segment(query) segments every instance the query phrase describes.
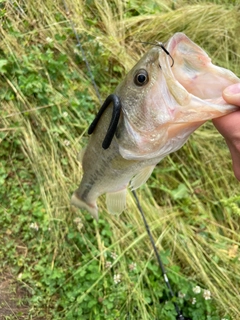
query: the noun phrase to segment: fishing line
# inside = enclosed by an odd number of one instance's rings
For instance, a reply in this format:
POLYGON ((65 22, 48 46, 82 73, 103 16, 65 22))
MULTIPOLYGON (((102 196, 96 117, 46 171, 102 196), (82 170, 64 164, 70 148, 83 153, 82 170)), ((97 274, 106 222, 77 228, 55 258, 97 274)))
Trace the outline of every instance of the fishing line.
MULTIPOLYGON (((88 71, 90 78, 95 90, 97 96, 100 103, 102 103, 99 91, 97 86, 92 72, 83 48, 80 41, 80 38, 77 32, 73 22, 71 18, 68 18, 68 21, 71 27, 77 41, 77 43, 76 47, 80 49, 82 55, 83 61, 84 61, 88 71)), ((64 6, 67 17, 68 16, 70 12, 66 3, 65 0, 62 0, 62 2, 64 6)))
MULTIPOLYGON (((114 94, 110 94, 107 98, 100 109, 94 120, 91 124, 88 130, 89 134, 93 133, 94 129, 96 128, 97 124, 104 112, 111 102, 113 103, 113 111, 112 116, 107 132, 103 141, 102 148, 107 149, 110 145, 115 133, 119 119, 121 110, 121 102, 118 96, 114 94)), ((151 232, 143 211, 138 197, 135 190, 131 190, 136 201, 137 206, 142 218, 149 237, 160 268, 163 276, 164 281, 168 289, 168 296, 173 300, 176 298, 171 287, 169 280, 167 276, 166 271, 160 256, 157 249, 151 232)), ((68 19, 77 41, 77 46, 80 50, 90 76, 92 83, 94 86, 97 95, 101 104, 101 98, 90 67, 78 35, 71 19, 68 19)), ((177 315, 176 320, 192 320, 183 316, 177 303, 174 300, 173 302, 177 315)), ((172 67, 174 63, 174 60, 170 54, 161 42, 157 42, 157 44, 147 43, 148 44, 156 45, 161 47, 166 54, 172 59, 172 67)), ((65 1, 62 0, 67 14, 68 16, 69 11, 65 1)))
MULTIPOLYGON (((163 276, 164 281, 168 289, 168 296, 173 299, 175 298, 175 296, 172 289, 168 278, 166 272, 165 268, 162 261, 155 244, 153 237, 146 219, 142 208, 140 204, 139 199, 134 189, 132 192, 135 198, 138 209, 141 215, 146 229, 149 237, 155 254, 160 268, 163 276)), ((183 316, 177 303, 173 301, 174 306, 177 313, 177 317, 176 320, 188 320, 183 316)))

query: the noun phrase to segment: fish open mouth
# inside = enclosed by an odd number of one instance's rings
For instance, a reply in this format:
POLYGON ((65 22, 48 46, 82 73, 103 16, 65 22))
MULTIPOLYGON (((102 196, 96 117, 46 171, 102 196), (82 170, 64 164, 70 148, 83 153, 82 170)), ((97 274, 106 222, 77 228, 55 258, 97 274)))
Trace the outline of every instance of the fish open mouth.
POLYGON ((166 44, 166 48, 169 52, 174 60, 174 64, 171 69, 171 60, 168 56, 164 58, 164 54, 160 54, 160 63, 161 67, 166 65, 165 72, 168 78, 176 81, 189 93, 201 99, 210 101, 214 103, 223 104, 225 103, 222 97, 222 91, 228 86, 239 81, 239 79, 230 71, 212 64, 211 59, 203 49, 193 42, 183 33, 177 33, 172 36, 166 44))
MULTIPOLYGON (((142 68, 147 68, 151 79, 145 87, 141 86, 142 91, 131 91, 130 97, 133 96, 132 92, 136 95, 135 100, 127 99, 125 100, 132 103, 123 103, 124 111, 124 120, 120 129, 121 133, 118 137, 119 151, 123 158, 129 160, 145 160, 154 159, 154 161, 159 161, 166 155, 179 149, 187 140, 191 133, 195 131, 201 124, 208 120, 222 116, 238 109, 238 107, 228 104, 224 100, 222 96, 223 90, 229 85, 240 82, 240 79, 230 71, 212 64, 211 59, 205 51, 192 41, 183 33, 175 33, 168 41, 165 45, 165 50, 159 45, 148 52, 144 56, 135 67, 136 70, 142 70, 142 68), (173 65, 171 57, 174 59, 173 65), (145 99, 140 99, 143 95, 145 99)), ((132 72, 128 73, 132 78, 132 72)), ((130 82, 123 82, 128 85, 130 82)))

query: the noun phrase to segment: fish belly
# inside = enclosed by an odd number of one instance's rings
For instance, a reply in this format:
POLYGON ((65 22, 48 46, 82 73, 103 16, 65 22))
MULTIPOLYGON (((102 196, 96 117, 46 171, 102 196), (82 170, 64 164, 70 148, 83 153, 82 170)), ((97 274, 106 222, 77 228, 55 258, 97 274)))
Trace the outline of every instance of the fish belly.
POLYGON ((98 215, 97 198, 106 192, 106 198, 107 210, 113 214, 119 214, 126 208, 126 201, 127 187, 132 177, 136 176, 132 181, 131 188, 135 189, 141 186, 147 180, 155 166, 146 161, 126 160, 119 153, 111 152, 100 151, 97 158, 92 158, 93 154, 91 148, 90 159, 87 150, 83 158, 83 177, 79 187, 74 193, 71 200, 71 204, 80 208, 87 209, 92 216, 96 219, 98 219, 98 215))

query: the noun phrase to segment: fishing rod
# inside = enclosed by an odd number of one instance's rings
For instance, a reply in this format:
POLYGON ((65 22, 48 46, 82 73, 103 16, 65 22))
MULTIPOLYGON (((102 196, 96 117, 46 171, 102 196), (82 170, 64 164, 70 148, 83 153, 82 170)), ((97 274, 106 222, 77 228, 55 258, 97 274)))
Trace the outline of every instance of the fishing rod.
MULTIPOLYGON (((88 134, 92 134, 97 125, 97 124, 107 107, 112 103, 113 107, 112 117, 106 134, 102 144, 103 149, 108 149, 115 134, 120 117, 122 105, 119 97, 114 94, 110 94, 107 98, 103 104, 95 118, 91 124, 88 130, 88 134)), ((135 199, 138 209, 141 215, 150 240, 152 246, 157 259, 157 261, 162 273, 164 281, 168 290, 168 297, 174 300, 176 296, 174 294, 167 275, 165 268, 155 244, 153 237, 146 219, 138 197, 135 190, 131 190, 135 199)), ((68 19, 74 34, 77 42, 77 46, 80 50, 86 65, 89 74, 97 95, 100 102, 101 103, 100 95, 89 64, 77 33, 72 20, 69 17, 68 19)), ((177 315, 175 320, 190 320, 192 319, 184 317, 177 303, 174 301, 173 302, 177 315)), ((171 55, 160 41, 155 44, 149 42, 148 44, 160 46, 167 55, 172 59, 172 68, 174 61, 171 55)), ((63 4, 67 15, 68 15, 69 11, 65 0, 63 0, 63 4)))

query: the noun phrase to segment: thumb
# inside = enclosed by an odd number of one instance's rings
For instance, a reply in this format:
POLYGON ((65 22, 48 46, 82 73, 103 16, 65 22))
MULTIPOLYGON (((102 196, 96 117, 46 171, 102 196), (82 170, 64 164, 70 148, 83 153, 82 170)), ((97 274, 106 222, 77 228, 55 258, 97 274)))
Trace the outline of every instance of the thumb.
POLYGON ((240 106, 240 83, 236 83, 236 84, 231 85, 226 88, 225 89, 222 94, 224 99, 227 103, 235 105, 240 106))

